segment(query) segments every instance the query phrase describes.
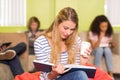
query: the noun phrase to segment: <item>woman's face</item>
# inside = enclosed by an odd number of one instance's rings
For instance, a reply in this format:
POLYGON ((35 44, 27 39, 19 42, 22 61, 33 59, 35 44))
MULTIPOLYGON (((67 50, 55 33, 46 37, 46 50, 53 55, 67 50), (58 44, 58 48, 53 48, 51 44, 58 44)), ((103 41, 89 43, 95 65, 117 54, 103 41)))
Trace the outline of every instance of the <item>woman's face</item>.
POLYGON ((36 22, 32 22, 30 26, 30 27, 32 31, 36 31, 38 26, 38 23, 36 22))
POLYGON ((59 30, 60 36, 62 39, 66 39, 74 32, 76 28, 76 24, 73 22, 69 20, 65 21, 63 21, 63 22, 59 24, 58 28, 59 30))
POLYGON ((107 22, 104 22, 100 23, 100 29, 102 32, 106 32, 108 28, 108 23, 107 22))

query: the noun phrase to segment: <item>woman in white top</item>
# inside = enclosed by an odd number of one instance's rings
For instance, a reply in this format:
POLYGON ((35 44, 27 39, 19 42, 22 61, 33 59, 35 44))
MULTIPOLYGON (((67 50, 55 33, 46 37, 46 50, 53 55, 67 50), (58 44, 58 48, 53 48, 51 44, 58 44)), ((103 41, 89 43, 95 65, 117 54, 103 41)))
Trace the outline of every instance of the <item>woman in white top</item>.
POLYGON ((113 67, 112 60, 112 53, 110 47, 109 49, 109 44, 112 38, 113 30, 111 25, 106 16, 102 15, 100 15, 96 17, 91 24, 90 29, 89 35, 91 43, 93 50, 93 54, 95 55, 94 64, 99 67, 102 56, 104 56, 106 61, 107 69, 108 67, 108 74, 109 72, 110 76, 113 76, 112 71, 113 67))
POLYGON ((81 44, 81 40, 80 39, 77 35, 78 27, 78 18, 77 14, 75 10, 69 7, 66 7, 60 11, 55 19, 52 24, 46 32, 46 33, 35 40, 34 44, 36 59, 42 61, 52 63, 56 65, 52 67, 52 71, 48 73, 45 73, 45 72, 40 75, 40 80, 54 80, 52 79, 59 80, 88 80, 88 78, 85 72, 81 71, 75 71, 67 74, 63 76, 61 76, 59 75, 64 73, 64 65, 67 64, 85 64, 88 60, 91 50, 89 49, 88 48, 85 52, 85 54, 87 54, 87 56, 81 55, 80 57, 80 54, 73 52, 78 50, 78 46, 81 44), (81 60, 80 58, 81 56, 81 60))

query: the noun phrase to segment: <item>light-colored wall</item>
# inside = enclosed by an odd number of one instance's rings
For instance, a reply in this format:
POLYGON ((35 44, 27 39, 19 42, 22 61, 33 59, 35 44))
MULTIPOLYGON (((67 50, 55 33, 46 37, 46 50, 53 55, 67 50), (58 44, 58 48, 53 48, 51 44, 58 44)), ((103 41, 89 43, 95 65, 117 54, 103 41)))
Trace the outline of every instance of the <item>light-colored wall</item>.
POLYGON ((94 17, 99 14, 104 14, 104 0, 89 0, 91 1, 85 0, 75 0, 77 1, 71 0, 57 0, 56 3, 57 7, 56 5, 56 13, 61 9, 65 7, 66 6, 70 6, 74 8, 77 12, 79 17, 79 31, 85 31, 89 29, 89 26, 94 17))
MULTIPOLYGON (((73 1, 75 0, 27 0, 27 6, 26 13, 27 11, 26 15, 27 13, 26 21, 27 19, 26 23, 31 16, 35 16, 38 17, 41 23, 41 29, 45 29, 48 28, 51 23, 54 19, 60 9, 61 9, 68 6, 72 7, 77 11, 79 18, 79 32, 82 31, 87 31, 89 28, 89 26, 91 22, 94 18, 96 16, 100 14, 104 14, 104 0, 77 0, 73 1)), ((19 32, 27 30, 26 26, 19 26, 21 27, 14 26, 10 27, 12 26, 3 26, 1 27, 0 28, 0 32, 19 32)), ((114 30, 120 31, 120 27, 114 27, 114 30)))

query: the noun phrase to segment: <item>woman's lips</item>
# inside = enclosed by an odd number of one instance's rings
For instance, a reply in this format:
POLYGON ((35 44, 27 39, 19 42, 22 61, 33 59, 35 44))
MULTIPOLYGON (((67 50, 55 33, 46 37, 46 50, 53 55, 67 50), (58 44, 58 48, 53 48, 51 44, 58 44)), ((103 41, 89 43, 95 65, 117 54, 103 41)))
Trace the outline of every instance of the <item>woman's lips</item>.
POLYGON ((65 38, 69 37, 67 36, 69 35, 64 35, 65 38))

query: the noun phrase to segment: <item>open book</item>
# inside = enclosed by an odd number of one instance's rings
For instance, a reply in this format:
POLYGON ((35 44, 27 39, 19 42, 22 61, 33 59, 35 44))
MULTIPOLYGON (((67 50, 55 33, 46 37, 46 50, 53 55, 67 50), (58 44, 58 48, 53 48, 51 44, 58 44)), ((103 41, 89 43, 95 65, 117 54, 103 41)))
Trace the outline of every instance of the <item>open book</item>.
MULTIPOLYGON (((96 72, 96 68, 94 67, 86 66, 74 64, 67 64, 69 65, 65 65, 65 72, 62 74, 60 75, 64 75, 70 72, 79 71, 77 70, 85 71, 88 77, 90 78, 94 78, 96 72)), ((55 64, 45 62, 41 62, 41 61, 34 60, 33 62, 36 70, 38 71, 49 72, 52 70, 52 66, 55 64)))

